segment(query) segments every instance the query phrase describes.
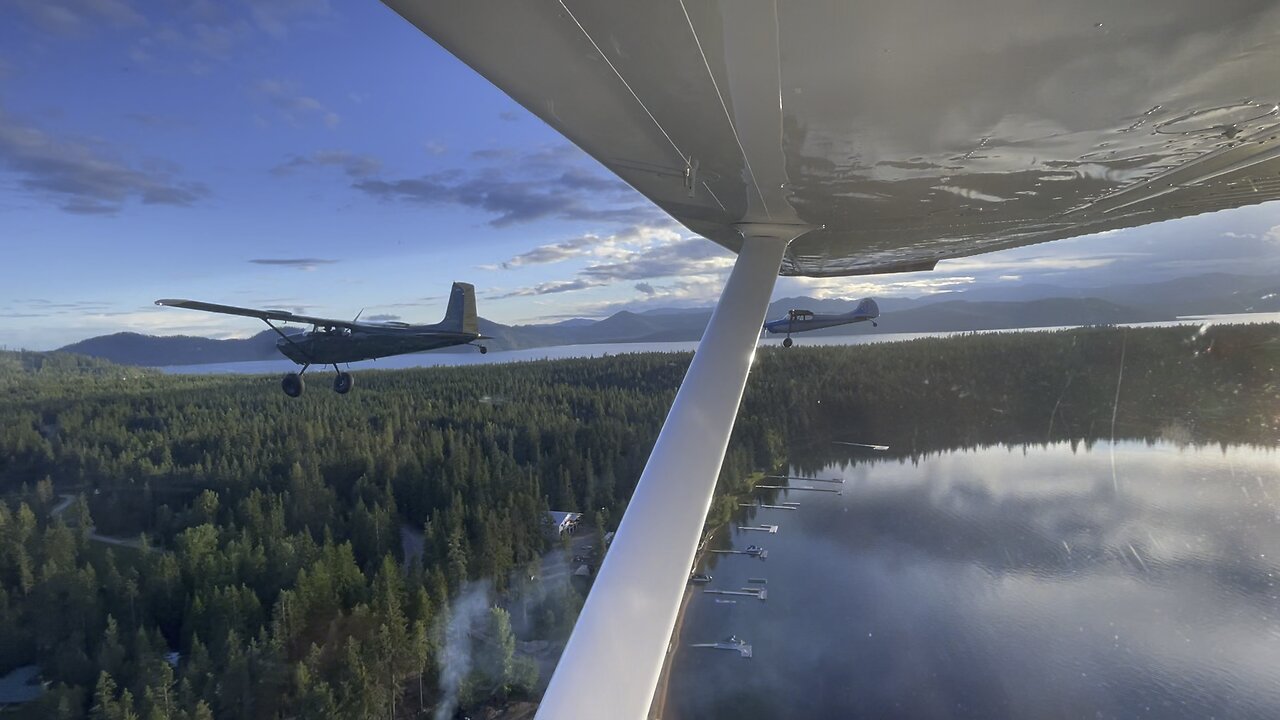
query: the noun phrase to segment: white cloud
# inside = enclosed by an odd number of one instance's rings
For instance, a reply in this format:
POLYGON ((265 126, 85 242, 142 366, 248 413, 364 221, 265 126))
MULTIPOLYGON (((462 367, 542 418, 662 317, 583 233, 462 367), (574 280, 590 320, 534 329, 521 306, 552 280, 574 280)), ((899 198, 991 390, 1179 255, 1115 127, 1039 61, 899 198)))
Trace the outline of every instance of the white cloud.
POLYGON ((82 214, 111 214, 117 212, 131 199, 152 205, 188 206, 207 195, 209 190, 200 183, 179 181, 165 163, 154 161, 125 162, 100 143, 76 138, 54 136, 9 115, 0 106, 0 168, 5 168, 17 175, 19 186, 24 190, 55 201, 65 211, 82 214))
POLYGON ((307 156, 291 155, 288 160, 271 169, 271 174, 279 176, 288 175, 302 168, 312 166, 326 166, 339 168, 348 176, 354 178, 363 178, 375 173, 381 168, 381 163, 376 157, 339 150, 319 150, 307 156))
POLYGON ((855 299, 863 297, 914 296, 934 294, 953 291, 960 287, 978 282, 974 276, 932 276, 919 278, 872 280, 864 278, 787 278, 787 285, 799 285, 799 291, 819 299, 855 299))
POLYGON ((610 235, 585 234, 554 243, 542 245, 501 263, 502 269, 512 269, 525 266, 554 263, 577 258, 609 259, 622 260, 635 253, 646 251, 660 244, 668 244, 680 241, 682 237, 673 224, 658 225, 642 225, 634 226, 610 235))
POLYGON ((262 79, 255 84, 254 89, 257 94, 272 104, 288 122, 294 125, 300 125, 309 120, 318 119, 331 129, 336 128, 341 122, 341 117, 315 98, 303 94, 284 82, 272 79, 262 79))

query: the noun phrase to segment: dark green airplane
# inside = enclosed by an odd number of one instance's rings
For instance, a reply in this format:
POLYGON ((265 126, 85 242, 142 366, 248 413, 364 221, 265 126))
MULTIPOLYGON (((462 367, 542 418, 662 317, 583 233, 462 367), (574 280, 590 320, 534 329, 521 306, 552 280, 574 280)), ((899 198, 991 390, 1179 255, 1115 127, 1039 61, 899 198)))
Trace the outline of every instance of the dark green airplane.
POLYGON ((160 299, 155 304, 260 319, 280 335, 277 346, 281 353, 303 367, 301 371, 287 374, 282 381, 283 391, 291 397, 299 397, 304 391, 303 375, 312 364, 333 366, 335 371, 334 390, 343 395, 352 389, 354 381, 350 373, 338 369, 340 364, 467 344, 476 345, 483 354, 488 350, 475 342, 489 338, 479 334, 473 285, 455 281, 444 319, 440 323, 415 325, 401 322, 361 322, 357 319, 349 321, 307 316, 279 310, 262 310, 180 299, 160 299), (312 324, 311 331, 287 334, 272 322, 312 324))

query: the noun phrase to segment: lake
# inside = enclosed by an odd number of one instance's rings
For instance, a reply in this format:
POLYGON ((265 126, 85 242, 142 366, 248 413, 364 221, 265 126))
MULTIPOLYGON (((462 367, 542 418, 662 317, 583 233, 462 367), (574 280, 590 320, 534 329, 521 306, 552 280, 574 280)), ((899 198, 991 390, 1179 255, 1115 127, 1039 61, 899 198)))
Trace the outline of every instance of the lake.
POLYGON ((849 461, 830 465, 814 476, 844 479, 844 485, 791 481, 797 486, 843 489, 842 493, 759 491, 768 502, 800 502, 798 510, 741 510, 741 524, 778 524, 777 535, 724 529, 709 547, 742 549, 752 543, 768 548, 768 559, 707 554, 702 571, 715 576, 708 588, 738 589, 752 578, 767 578, 767 602, 743 596, 722 604, 696 586, 692 591, 667 695, 665 718, 1007 718, 1280 718, 1280 458, 1275 449, 1102 441, 1091 445, 996 446, 934 453, 917 459, 885 458, 870 450, 850 449, 849 461), (735 635, 754 646, 752 660, 727 651, 687 647, 735 635))
MULTIPOLYGON (((421 367, 459 366, 607 356, 628 353, 651 352, 691 352, 697 349, 698 341, 676 342, 612 343, 542 347, 505 351, 492 351, 482 355, 472 347, 462 351, 450 349, 389 357, 355 364, 355 369, 399 369, 421 367)), ((973 333, 1042 332, 1069 329, 1065 327, 1045 327, 955 332, 883 333, 835 336, 808 336, 797 333, 796 342, 800 345, 857 345, 902 341, 928 337, 943 337, 973 333)), ((160 367, 166 374, 282 374, 296 371, 299 366, 281 356, 277 359, 257 361, 171 366, 160 367)), ((1280 313, 1245 313, 1228 315, 1209 315, 1183 318, 1173 321, 1123 324, 1122 327, 1158 327, 1186 325, 1280 322, 1280 313)), ((781 337, 770 336, 760 339, 759 347, 781 346, 781 337)))

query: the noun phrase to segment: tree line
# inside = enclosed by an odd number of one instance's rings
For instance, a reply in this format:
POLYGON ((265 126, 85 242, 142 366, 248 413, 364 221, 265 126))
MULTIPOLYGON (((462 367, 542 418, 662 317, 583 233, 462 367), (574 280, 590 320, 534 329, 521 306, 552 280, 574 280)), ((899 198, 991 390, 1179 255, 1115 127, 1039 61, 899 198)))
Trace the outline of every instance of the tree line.
MULTIPOLYGON (((34 717, 161 718, 419 717, 451 691, 440 680, 461 593, 480 579, 493 583, 492 604, 466 630, 479 650, 459 692, 464 706, 536 695, 540 680, 531 660, 515 650, 517 640, 564 640, 582 597, 575 587, 536 588, 544 601, 533 610, 513 602, 538 585, 538 560, 550 547, 543 521, 549 509, 583 511, 590 527, 616 527, 688 363, 689 354, 634 354, 606 358, 361 373, 359 388, 347 397, 315 392, 298 401, 282 397, 272 377, 172 376, 59 353, 0 353, 0 671, 37 663, 51 690, 26 710, 34 717), (401 534, 421 533, 422 552, 406 556, 401 534)), ((852 347, 809 347, 761 351, 739 413, 709 523, 726 521, 753 473, 791 460, 830 456, 832 438, 883 443, 903 459, 948 448, 995 443, 1088 442, 1110 435, 1159 441, 1275 444, 1280 437, 1280 334, 1274 325, 1209 328, 1093 329, 1051 333, 982 335, 852 347)))

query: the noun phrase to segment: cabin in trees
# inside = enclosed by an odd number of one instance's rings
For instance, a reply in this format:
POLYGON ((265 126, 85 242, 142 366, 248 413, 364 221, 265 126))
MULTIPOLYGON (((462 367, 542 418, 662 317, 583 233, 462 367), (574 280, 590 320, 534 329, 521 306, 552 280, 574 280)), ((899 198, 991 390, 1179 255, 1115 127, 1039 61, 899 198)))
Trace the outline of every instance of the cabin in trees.
POLYGON ((578 526, 582 518, 582 514, 577 512, 548 511, 548 533, 554 537, 562 536, 567 533, 571 535, 575 533, 578 526))

